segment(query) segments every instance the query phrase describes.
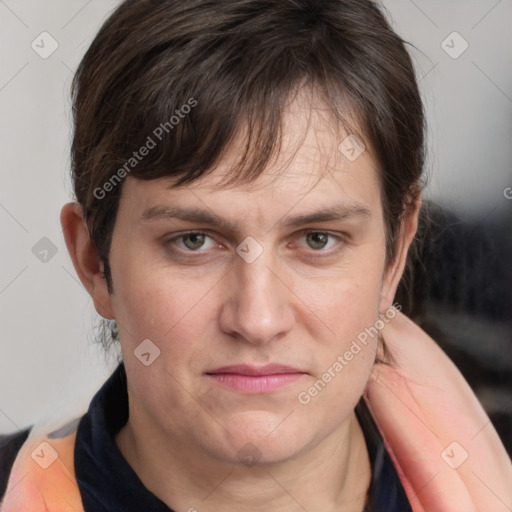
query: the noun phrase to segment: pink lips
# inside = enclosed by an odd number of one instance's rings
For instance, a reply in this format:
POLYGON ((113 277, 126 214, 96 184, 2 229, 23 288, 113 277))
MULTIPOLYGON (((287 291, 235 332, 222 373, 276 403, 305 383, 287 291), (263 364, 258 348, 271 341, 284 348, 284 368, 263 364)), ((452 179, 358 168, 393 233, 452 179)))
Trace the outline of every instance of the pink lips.
POLYGON ((274 364, 271 364, 260 367, 245 365, 237 365, 225 366, 206 373, 220 384, 236 390, 248 393, 262 393, 269 392, 289 384, 295 381, 307 373, 299 369, 284 365, 274 364))

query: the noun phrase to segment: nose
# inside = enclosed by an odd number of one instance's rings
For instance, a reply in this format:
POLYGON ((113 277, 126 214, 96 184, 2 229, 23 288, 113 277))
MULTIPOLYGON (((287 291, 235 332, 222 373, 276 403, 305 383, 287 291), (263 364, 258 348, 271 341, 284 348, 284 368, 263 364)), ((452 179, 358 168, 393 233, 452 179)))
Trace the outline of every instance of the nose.
POLYGON ((271 258, 264 257, 265 253, 250 264, 241 258, 236 261, 225 283, 228 290, 226 300, 223 304, 219 320, 221 329, 226 333, 242 341, 260 345, 268 343, 281 337, 291 330, 295 320, 293 308, 293 293, 285 284, 277 272, 272 270, 271 258))

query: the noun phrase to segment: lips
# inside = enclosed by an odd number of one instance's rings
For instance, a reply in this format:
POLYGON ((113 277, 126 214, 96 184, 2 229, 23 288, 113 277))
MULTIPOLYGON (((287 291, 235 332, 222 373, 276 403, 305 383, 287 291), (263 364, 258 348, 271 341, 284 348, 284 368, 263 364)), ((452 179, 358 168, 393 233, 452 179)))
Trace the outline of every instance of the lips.
POLYGON ((259 367, 251 365, 242 364, 240 365, 235 365, 225 366, 206 372, 208 375, 223 374, 232 374, 252 376, 260 376, 282 374, 302 374, 307 373, 300 369, 285 365, 277 364, 270 364, 259 367))
POLYGON ((242 364, 221 367, 205 373, 214 382, 224 388, 238 393, 249 394, 262 394, 275 392, 303 378, 307 373, 300 369, 286 365, 278 364, 270 364, 263 366, 257 366, 242 364))

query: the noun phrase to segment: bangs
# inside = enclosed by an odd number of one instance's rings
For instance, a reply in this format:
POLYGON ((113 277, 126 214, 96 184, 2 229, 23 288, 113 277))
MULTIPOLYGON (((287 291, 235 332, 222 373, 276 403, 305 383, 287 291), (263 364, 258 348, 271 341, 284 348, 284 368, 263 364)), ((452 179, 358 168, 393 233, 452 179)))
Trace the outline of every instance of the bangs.
MULTIPOLYGON (((118 116, 115 124, 100 143, 116 150, 109 152, 98 152, 104 159, 93 164, 104 170, 98 178, 104 181, 119 174, 142 180, 171 178, 175 187, 190 184, 214 172, 225 152, 236 140, 242 140, 235 163, 221 182, 221 187, 249 183, 257 179, 281 151, 285 109, 301 91, 306 93, 307 109, 314 110, 328 106, 327 117, 336 123, 336 131, 343 127, 344 133, 355 133, 364 141, 363 135, 354 127, 361 124, 348 121, 357 117, 348 107, 348 100, 342 101, 342 90, 336 98, 329 97, 325 86, 309 76, 285 74, 281 81, 273 74, 274 80, 262 75, 247 77, 240 83, 235 83, 232 74, 222 72, 220 76, 210 77, 218 87, 206 86, 199 77, 197 84, 179 95, 173 91, 183 91, 183 85, 165 81, 162 90, 154 91, 150 98, 142 97, 143 88, 126 102, 127 106, 118 116), (228 86, 232 89, 228 97, 224 92, 228 86)), ((101 187, 99 180, 92 180, 91 187, 101 187)), ((147 75, 149 82, 155 69, 149 68, 147 75)))
MULTIPOLYGON (((75 171, 76 189, 85 195, 77 198, 90 216, 97 211, 94 191, 109 181, 109 197, 119 198, 122 179, 127 176, 148 180, 171 177, 177 186, 189 184, 212 172, 225 150, 243 131, 246 135, 245 146, 224 185, 250 182, 258 177, 281 148, 283 107, 301 87, 317 92, 331 110, 332 118, 348 132, 363 138, 348 121, 348 105, 361 122, 362 131, 367 131, 368 121, 374 113, 372 98, 363 96, 365 73, 354 73, 354 66, 366 68, 357 54, 365 50, 350 34, 337 31, 330 23, 327 10, 298 9, 292 4, 238 2, 222 7, 202 5, 202 17, 207 18, 209 8, 214 10, 208 21, 208 31, 199 23, 191 25, 191 17, 196 14, 193 1, 173 4, 173 18, 162 22, 159 11, 145 14, 147 29, 135 40, 123 24, 121 5, 115 29, 104 26, 84 58, 73 80, 75 124, 75 143, 88 139, 88 150, 77 158, 75 146, 75 161, 97 171, 93 174, 75 171), (107 29, 115 40, 110 42, 113 54, 122 55, 122 59, 109 58, 98 46, 107 29), (95 76, 103 76, 103 86, 92 91, 80 89, 81 82, 93 81, 95 76), (94 127, 94 135, 80 132, 81 126, 94 127), (93 67, 87 64, 93 58, 95 62, 94 76, 86 77, 93 67)), ((131 9, 137 9, 136 3, 129 3, 131 9)))

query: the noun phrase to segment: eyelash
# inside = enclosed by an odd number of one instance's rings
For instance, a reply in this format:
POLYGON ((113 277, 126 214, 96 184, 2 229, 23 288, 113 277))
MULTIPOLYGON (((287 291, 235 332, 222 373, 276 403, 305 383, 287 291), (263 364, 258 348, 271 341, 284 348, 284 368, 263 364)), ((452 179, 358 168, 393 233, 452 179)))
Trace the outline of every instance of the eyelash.
MULTIPOLYGON (((333 250, 332 248, 328 250, 322 249, 317 250, 311 249, 312 253, 308 256, 313 259, 323 258, 336 255, 343 249, 343 247, 347 242, 345 238, 341 236, 333 234, 327 231, 311 230, 304 230, 299 238, 301 238, 310 234, 319 234, 326 235, 337 240, 338 241, 337 246, 341 245, 343 246, 333 250)), ((182 232, 164 241, 164 246, 174 253, 178 252, 186 255, 197 253, 199 256, 208 251, 199 249, 195 251, 188 249, 173 249, 169 247, 179 240, 191 235, 204 235, 209 238, 214 239, 207 232, 201 231, 189 231, 185 232, 182 232)))

